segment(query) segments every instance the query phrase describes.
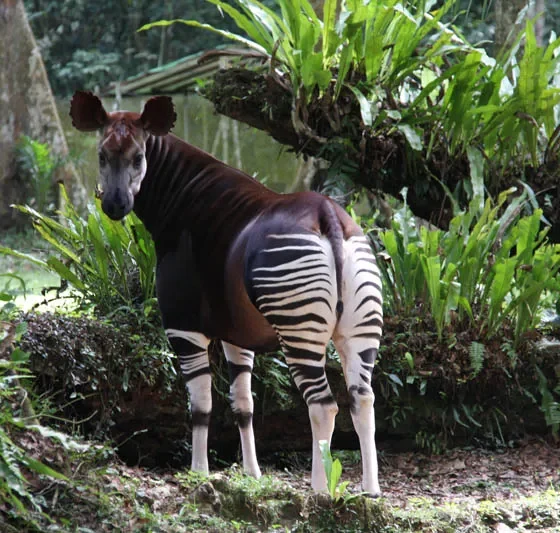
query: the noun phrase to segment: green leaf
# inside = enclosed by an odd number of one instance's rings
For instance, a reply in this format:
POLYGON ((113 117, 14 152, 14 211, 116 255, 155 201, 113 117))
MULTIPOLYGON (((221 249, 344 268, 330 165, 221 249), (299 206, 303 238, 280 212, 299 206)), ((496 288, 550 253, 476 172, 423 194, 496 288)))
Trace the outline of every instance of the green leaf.
POLYGON ((415 367, 415 365, 414 360, 412 355, 410 352, 406 352, 404 357, 408 365, 410 370, 413 371, 415 367))
POLYGON ((406 124, 398 124, 397 128, 400 132, 404 134, 405 137, 412 149, 418 151, 422 151, 423 147, 422 140, 420 136, 410 125, 406 124))
POLYGON ((484 158, 480 150, 471 146, 467 146, 467 152, 470 168, 470 174, 473 191, 472 198, 474 200, 478 199, 479 210, 482 210, 484 202, 485 193, 484 182, 484 158))
POLYGON ((369 102, 362 92, 356 87, 352 85, 348 85, 348 87, 353 93, 356 97, 360 106, 361 117, 363 122, 365 126, 372 126, 375 117, 377 113, 377 108, 369 102))
POLYGON ((30 358, 30 353, 26 352, 20 348, 17 347, 13 349, 13 350, 10 357, 10 360, 15 363, 26 363, 30 358))
POLYGON ((66 280, 79 290, 84 291, 86 290, 85 286, 82 281, 78 278, 74 272, 73 272, 57 258, 52 256, 48 258, 47 263, 51 269, 55 271, 61 278, 66 280))
POLYGON ((41 462, 32 458, 28 456, 24 456, 23 461, 27 467, 42 475, 45 475, 52 478, 66 481, 70 481, 67 477, 60 473, 47 466, 41 462))
POLYGON ((189 26, 208 30, 222 36, 224 38, 238 42, 265 55, 269 55, 267 49, 260 44, 245 37, 228 31, 215 28, 211 25, 192 20, 175 19, 173 20, 163 20, 147 24, 141 27, 138 31, 144 31, 159 26, 167 26, 176 23, 180 23, 189 26))
POLYGON ((104 282, 109 283, 107 267, 108 267, 108 257, 101 232, 98 225, 98 221, 91 213, 88 218, 88 230, 90 239, 94 247, 96 259, 96 263, 98 266, 100 277, 104 282))
POLYGON ((70 436, 66 434, 45 426, 39 425, 29 425, 25 428, 32 430, 37 431, 41 436, 57 440, 65 449, 80 452, 84 452, 90 449, 91 445, 80 443, 70 436))
POLYGON ((328 477, 328 482, 329 492, 333 498, 337 498, 337 488, 342 472, 342 467, 339 459, 335 459, 332 465, 331 474, 329 478, 328 477))
POLYGON ((336 31, 336 20, 337 0, 325 0, 323 7, 323 38, 322 40, 324 67, 327 67, 330 59, 336 50, 340 42, 340 40, 336 31))
POLYGON ((0 246, 0 254, 7 255, 23 259, 44 269, 49 270, 48 266, 46 262, 31 255, 21 252, 16 251, 6 247, 0 246))

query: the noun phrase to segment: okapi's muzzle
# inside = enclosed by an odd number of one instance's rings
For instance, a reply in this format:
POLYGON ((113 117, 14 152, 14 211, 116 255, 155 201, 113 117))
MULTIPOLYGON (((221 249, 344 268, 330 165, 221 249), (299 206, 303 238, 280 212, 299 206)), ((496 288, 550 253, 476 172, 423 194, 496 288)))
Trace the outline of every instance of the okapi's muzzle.
POLYGON ((133 199, 129 193, 118 188, 108 191, 104 191, 101 204, 103 212, 110 218, 113 220, 120 220, 126 216, 133 208, 133 199))

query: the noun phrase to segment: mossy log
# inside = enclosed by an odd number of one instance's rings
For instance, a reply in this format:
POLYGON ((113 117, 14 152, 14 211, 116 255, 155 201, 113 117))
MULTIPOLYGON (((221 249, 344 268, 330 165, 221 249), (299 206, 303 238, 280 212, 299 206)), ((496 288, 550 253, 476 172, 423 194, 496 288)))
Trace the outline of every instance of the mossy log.
MULTIPOLYGON (((266 132, 279 142, 304 155, 323 158, 331 163, 331 172, 349 177, 353 182, 370 190, 399 197, 403 188, 407 188, 407 203, 415 215, 445 229, 454 214, 446 191, 469 190, 470 167, 466 152, 450 158, 446 145, 448 141, 443 137, 430 152, 430 140, 427 133, 420 151, 412 149, 403 134, 396 128, 386 128, 390 133, 380 133, 364 126, 358 102, 349 89, 343 88, 336 102, 330 89, 321 94, 314 94, 305 105, 301 101, 296 104, 288 81, 274 73, 237 68, 218 71, 211 84, 204 89, 204 96, 212 102, 217 112, 266 132)), ((530 186, 552 226, 549 236, 556 242, 560 242, 560 188, 557 178, 560 159, 550 154, 537 168, 529 164, 502 168, 488 168, 492 174, 486 184, 489 195, 495 196, 512 186, 518 187, 520 179, 530 186)), ((469 198, 466 194, 460 201, 466 206, 469 198)))

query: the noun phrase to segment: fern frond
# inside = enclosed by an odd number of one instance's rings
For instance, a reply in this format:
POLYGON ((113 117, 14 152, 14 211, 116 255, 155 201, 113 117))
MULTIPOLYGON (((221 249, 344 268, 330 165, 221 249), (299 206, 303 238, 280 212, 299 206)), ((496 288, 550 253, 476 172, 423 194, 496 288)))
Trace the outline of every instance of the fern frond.
POLYGON ((471 366, 473 373, 472 377, 474 378, 479 374, 483 367, 485 355, 485 346, 479 342, 473 341, 469 347, 469 357, 471 366))

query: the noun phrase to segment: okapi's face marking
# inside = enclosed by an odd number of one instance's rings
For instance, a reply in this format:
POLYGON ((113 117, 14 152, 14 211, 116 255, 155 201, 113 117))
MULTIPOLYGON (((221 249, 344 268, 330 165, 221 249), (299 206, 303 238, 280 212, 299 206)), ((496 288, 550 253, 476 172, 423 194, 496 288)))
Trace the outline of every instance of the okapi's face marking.
POLYGON ((101 137, 98 148, 99 164, 99 182, 102 192, 102 209, 112 220, 120 220, 134 208, 134 198, 139 191, 147 169, 145 150, 147 138, 151 135, 161 136, 168 134, 177 118, 171 98, 163 96, 151 98, 146 104, 142 113, 120 112, 107 113, 99 99, 93 93, 77 91, 72 99, 70 113, 74 127, 81 131, 101 131, 101 137))

